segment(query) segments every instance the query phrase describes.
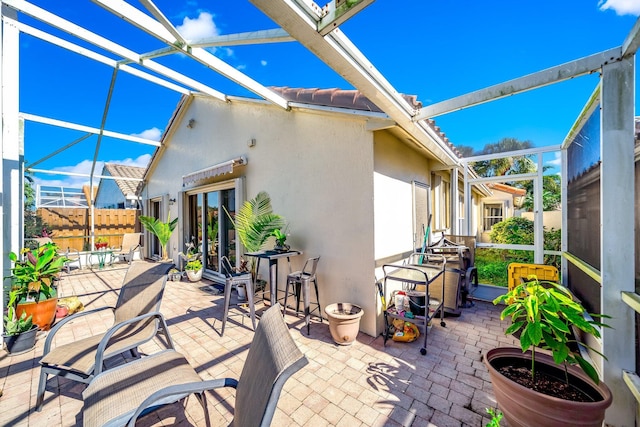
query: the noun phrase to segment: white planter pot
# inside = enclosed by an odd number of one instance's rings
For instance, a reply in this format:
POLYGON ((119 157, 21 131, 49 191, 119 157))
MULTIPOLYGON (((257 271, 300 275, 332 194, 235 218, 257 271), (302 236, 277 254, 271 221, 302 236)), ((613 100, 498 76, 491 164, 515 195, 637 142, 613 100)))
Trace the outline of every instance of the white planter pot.
POLYGON ((188 279, 192 282, 200 281, 202 277, 203 269, 199 269, 201 270, 186 270, 187 275, 188 279))

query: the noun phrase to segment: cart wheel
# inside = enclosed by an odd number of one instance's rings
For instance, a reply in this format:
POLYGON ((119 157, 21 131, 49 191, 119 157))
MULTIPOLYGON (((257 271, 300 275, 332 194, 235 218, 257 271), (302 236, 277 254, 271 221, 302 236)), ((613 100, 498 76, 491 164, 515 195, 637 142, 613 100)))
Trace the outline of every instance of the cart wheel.
POLYGON ((445 327, 446 326, 446 322, 442 321, 440 322, 440 326, 445 327))
POLYGON ((424 356, 427 353, 426 348, 421 348, 420 350, 420 354, 424 356))

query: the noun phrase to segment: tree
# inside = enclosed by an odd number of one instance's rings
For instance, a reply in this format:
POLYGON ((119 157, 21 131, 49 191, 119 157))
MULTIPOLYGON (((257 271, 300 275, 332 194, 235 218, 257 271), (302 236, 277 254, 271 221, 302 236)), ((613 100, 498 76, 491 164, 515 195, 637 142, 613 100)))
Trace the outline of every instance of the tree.
POLYGON ((24 210, 23 214, 24 218, 24 237, 29 238, 46 236, 49 237, 53 234, 47 225, 37 213, 35 195, 35 190, 33 186, 33 180, 30 176, 25 175, 23 195, 24 197, 24 210))
MULTIPOLYGON (((561 180, 559 175, 556 174, 552 175, 543 175, 543 211, 555 210, 559 208, 561 203, 561 180)), ((533 181, 530 180, 521 182, 520 187, 527 190, 524 203, 522 205, 522 209, 529 212, 533 211, 534 204, 533 197, 533 181)), ((544 170, 548 170, 550 167, 544 167, 544 170)))
MULTIPOLYGON (((536 167, 530 156, 511 156, 497 159, 477 161, 472 164, 473 168, 480 176, 487 177, 534 172, 536 167)), ((486 145, 477 155, 493 154, 520 150, 532 148, 533 144, 529 141, 520 141, 514 138, 504 138, 496 143, 486 145)))

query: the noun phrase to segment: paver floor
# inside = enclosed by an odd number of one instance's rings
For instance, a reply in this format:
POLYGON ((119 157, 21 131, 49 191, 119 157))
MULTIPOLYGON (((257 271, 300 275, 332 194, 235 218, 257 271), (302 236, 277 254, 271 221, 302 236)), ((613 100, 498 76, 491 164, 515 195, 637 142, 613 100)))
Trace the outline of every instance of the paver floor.
MULTIPOLYGON (((445 329, 437 324, 429 331, 428 354, 422 357, 419 352, 421 340, 411 343, 388 342, 385 348, 382 337, 373 337, 360 333, 352 346, 338 346, 333 343, 326 320, 322 325, 315 318, 308 337, 303 318, 290 311, 286 319, 295 340, 310 362, 284 385, 272 426, 481 426, 487 423, 485 408, 496 406, 487 370, 481 360, 482 352, 499 345, 514 345, 513 339, 504 336, 505 324, 499 321, 499 308, 485 302, 476 302, 475 306, 464 309, 460 317, 447 317, 445 329)), ((210 287, 211 281, 193 282, 168 282, 161 308, 178 351, 184 354, 203 379, 239 376, 253 336, 249 318, 233 317, 227 322, 224 336, 220 337, 223 298, 210 287)), ((65 426, 82 425, 82 384, 60 378, 49 378, 42 412, 34 411, 44 336, 40 336, 34 349, 20 355, 10 355, 0 350, 0 386, 4 392, 0 400, 0 426, 65 426)), ((82 270, 63 275, 59 288, 62 296, 77 295, 88 309, 114 304, 127 266, 123 264, 99 271, 82 270)), ((171 405, 142 419, 139 425, 204 425, 203 410, 195 398, 190 398, 184 403, 171 405)), ((112 323, 108 312, 74 321, 55 340, 62 343, 106 329, 112 323)), ((233 417, 234 390, 218 390, 208 393, 209 411, 212 426, 227 425, 233 417)), ((142 353, 152 353, 162 348, 160 341, 143 345, 142 353)))

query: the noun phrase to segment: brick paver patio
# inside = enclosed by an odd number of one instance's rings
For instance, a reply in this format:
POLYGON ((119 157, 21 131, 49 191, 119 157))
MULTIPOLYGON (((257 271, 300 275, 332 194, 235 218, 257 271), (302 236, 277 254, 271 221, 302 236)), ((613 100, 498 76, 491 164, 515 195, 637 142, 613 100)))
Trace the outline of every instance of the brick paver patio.
MULTIPOLYGON (((382 338, 360 334, 352 346, 337 346, 332 342, 327 323, 312 323, 310 336, 306 335, 303 319, 291 312, 286 318, 293 336, 310 363, 290 379, 284 387, 272 425, 277 426, 481 426, 487 423, 485 408, 495 406, 487 371, 481 360, 482 352, 500 344, 513 345, 513 341, 503 335, 504 327, 499 320, 499 308, 484 302, 477 302, 474 307, 465 309, 459 318, 448 317, 446 329, 436 323, 429 333, 428 355, 419 355, 420 340, 413 343, 390 342, 384 348, 382 338)), ((178 351, 183 353, 202 378, 239 377, 253 335, 249 319, 232 318, 227 323, 224 337, 219 336, 223 297, 212 292, 207 281, 195 283, 168 281, 161 308, 178 351)), ((44 338, 39 336, 35 349, 24 354, 11 356, 0 350, 0 382, 3 392, 0 402, 0 426, 63 426, 82 425, 82 384, 58 378, 48 380, 43 411, 34 412, 39 371, 38 362, 42 355, 44 338)), ((62 296, 78 295, 88 309, 115 303, 127 265, 118 265, 101 271, 83 270, 64 275, 59 288, 62 296)), ((195 398, 189 398, 185 406, 176 404, 146 416, 139 425, 205 425, 202 409, 195 398)), ((227 425, 232 418, 234 390, 217 390, 208 394, 211 425, 227 425)), ((57 340, 69 342, 110 326, 110 314, 103 312, 73 323, 57 340)), ((141 348, 143 353, 151 353, 163 347, 154 341, 141 348)))

